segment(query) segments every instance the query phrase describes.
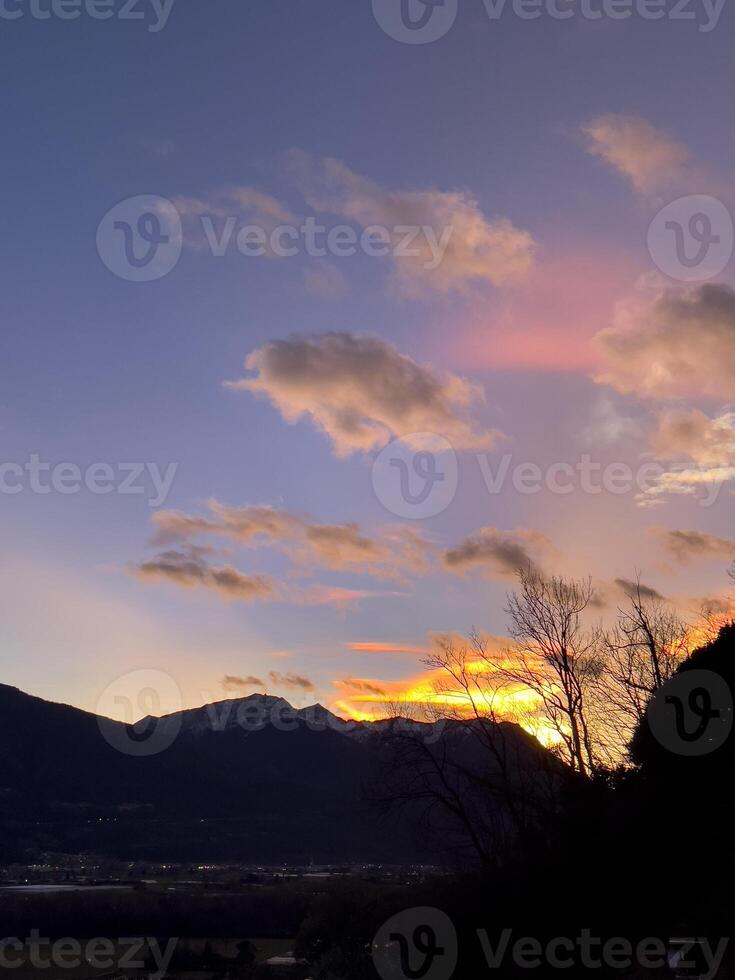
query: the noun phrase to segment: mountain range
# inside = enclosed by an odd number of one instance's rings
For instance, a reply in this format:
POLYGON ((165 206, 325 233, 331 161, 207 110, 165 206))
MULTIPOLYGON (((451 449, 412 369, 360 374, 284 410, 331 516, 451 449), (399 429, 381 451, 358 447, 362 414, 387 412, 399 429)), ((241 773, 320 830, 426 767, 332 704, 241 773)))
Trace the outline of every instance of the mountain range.
MULTIPOLYGON (((319 705, 297 710, 283 699, 257 695, 224 701, 129 725, 26 694, 15 688, 0 684, 0 859, 30 861, 47 852, 90 853, 124 859, 183 861, 237 860, 250 863, 419 862, 435 863, 441 859, 435 842, 416 832, 417 806, 390 813, 378 810, 372 802, 398 726, 402 736, 442 753, 477 754, 469 723, 453 721, 433 725, 402 721, 346 722, 319 705)), ((497 728, 532 764, 544 749, 517 726, 504 723, 497 728)))

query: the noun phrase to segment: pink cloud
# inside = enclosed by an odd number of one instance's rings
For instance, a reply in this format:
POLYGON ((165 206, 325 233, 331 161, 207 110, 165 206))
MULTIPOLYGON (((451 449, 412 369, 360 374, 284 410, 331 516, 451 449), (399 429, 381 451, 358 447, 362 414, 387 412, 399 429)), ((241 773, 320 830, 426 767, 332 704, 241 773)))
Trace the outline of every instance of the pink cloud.
POLYGON ((550 256, 540 262, 526 285, 508 292, 501 298, 492 298, 483 306, 476 309, 469 322, 455 325, 447 334, 452 348, 443 352, 455 367, 483 367, 512 370, 589 371, 598 366, 599 356, 590 343, 596 333, 609 325, 616 302, 629 290, 639 271, 627 256, 584 249, 580 247, 550 256))

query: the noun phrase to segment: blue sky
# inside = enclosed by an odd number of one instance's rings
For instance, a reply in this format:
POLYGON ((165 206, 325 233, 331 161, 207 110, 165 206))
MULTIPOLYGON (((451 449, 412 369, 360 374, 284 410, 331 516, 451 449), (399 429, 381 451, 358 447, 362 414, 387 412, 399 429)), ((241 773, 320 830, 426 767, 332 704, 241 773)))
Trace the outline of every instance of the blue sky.
MULTIPOLYGON (((433 632, 463 632, 475 625, 502 635, 504 596, 513 581, 503 545, 518 543, 546 569, 593 576, 602 586, 636 573, 689 610, 703 596, 725 595, 732 508, 729 477, 711 508, 695 492, 660 493, 651 507, 629 494, 486 493, 475 454, 547 466, 591 452, 600 460, 716 468, 723 480, 735 462, 726 375, 704 392, 712 361, 684 361, 689 381, 651 387, 651 362, 629 376, 613 343, 595 345, 593 338, 607 328, 645 333, 658 321, 664 345, 696 317, 720 339, 733 325, 726 291, 713 328, 711 296, 660 271, 646 248, 646 229, 660 207, 693 194, 713 196, 730 208, 732 67, 730 10, 705 34, 691 21, 521 19, 510 12, 491 24, 481 1, 461 0, 457 23, 432 45, 403 45, 381 31, 368 1, 177 2, 161 32, 150 32, 149 21, 0 19, 3 135, 3 382, 0 398, 2 462, 24 464, 33 453, 50 464, 176 463, 176 475, 163 509, 203 517, 210 499, 235 507, 266 505, 301 519, 296 537, 247 544, 222 534, 166 543, 181 555, 206 546, 196 580, 140 572, 157 554, 146 495, 3 493, 3 682, 92 709, 101 691, 126 672, 148 667, 172 673, 190 704, 223 694, 224 675, 257 676, 299 703, 337 698, 336 680, 368 678, 406 685, 421 674, 420 654, 354 652, 351 642, 424 647, 433 632), (338 453, 334 440, 308 412, 293 424, 262 368, 266 393, 227 389, 222 382, 245 377, 245 358, 289 337, 318 338, 332 332, 379 339, 388 369, 403 356, 444 385, 448 376, 485 393, 454 411, 478 433, 501 430, 506 440, 457 444, 460 488, 450 506, 432 518, 406 522, 387 512, 373 491, 370 470, 381 445, 338 453), (106 268, 96 248, 97 226, 114 204, 139 195, 160 195, 180 208, 195 199, 214 212, 224 188, 256 191, 300 219, 314 213, 327 224, 359 223, 360 196, 388 194, 382 215, 410 204, 429 223, 446 214, 458 218, 455 237, 505 223, 529 240, 528 265, 510 277, 471 268, 475 247, 467 245, 441 289, 408 267, 409 291, 391 258, 246 258, 233 249, 218 259, 196 244, 187 218, 182 256, 170 274, 150 283, 129 282, 106 268), (426 538, 426 564, 388 575, 364 563, 300 550, 305 527, 354 523, 372 543, 408 525, 426 538), (277 598, 243 600, 202 583, 212 567, 226 566, 277 584, 277 598), (328 190, 341 198, 341 216, 317 206, 305 172, 332 158, 345 166, 328 190), (450 568, 445 552, 474 539, 482 557, 450 568), (704 543, 667 538, 651 527, 700 532, 704 543), (316 587, 376 594, 327 602, 316 587), (684 437, 698 423, 697 451, 684 437)), ((642 351, 627 347, 621 359, 655 357, 657 338, 642 351)), ((385 429, 385 442, 411 434, 398 423, 385 429)), ((710 282, 727 291, 731 261, 710 282)), ((253 208, 232 213, 246 224, 253 208)))

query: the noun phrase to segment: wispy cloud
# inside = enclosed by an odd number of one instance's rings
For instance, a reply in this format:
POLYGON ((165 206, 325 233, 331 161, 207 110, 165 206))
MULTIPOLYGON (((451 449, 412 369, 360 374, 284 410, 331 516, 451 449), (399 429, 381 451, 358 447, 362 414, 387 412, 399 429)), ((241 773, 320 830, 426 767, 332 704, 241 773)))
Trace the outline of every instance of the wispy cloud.
POLYGON ((369 641, 365 642, 352 642, 348 644, 348 648, 354 652, 363 653, 396 654, 425 655, 429 652, 427 648, 397 643, 369 641))
POLYGON ((639 597, 644 600, 661 600, 665 598, 658 590, 639 581, 635 581, 624 578, 615 578, 614 585, 628 597, 639 597))
POLYGON ((283 224, 296 225, 300 221, 287 206, 274 197, 251 186, 231 186, 209 192, 200 197, 182 196, 175 198, 173 202, 184 224, 184 243, 195 251, 206 251, 216 255, 224 254, 238 228, 245 224, 262 228, 266 235, 261 243, 266 257, 274 257, 274 252, 268 246, 268 235, 283 224))
POLYGON ((302 691, 311 691, 315 690, 315 685, 311 679, 307 676, 290 672, 283 674, 272 670, 268 675, 270 683, 279 688, 295 689, 302 691))
POLYGON ((657 527, 651 529, 651 534, 655 537, 662 548, 683 564, 696 560, 735 559, 735 541, 696 530, 687 530, 669 529, 657 527))
POLYGON ((300 151, 292 151, 288 160, 291 171, 296 175, 307 203, 318 212, 336 214, 356 223, 364 229, 377 226, 391 231, 396 280, 402 290, 414 296, 462 288, 474 282, 486 282, 498 286, 524 279, 533 264, 536 245, 530 232, 517 228, 508 218, 487 219, 473 195, 465 191, 415 190, 388 190, 349 169, 346 165, 335 159, 316 159, 300 151), (400 228, 424 229, 409 243, 400 243, 405 234, 400 228), (437 266, 438 242, 444 251, 437 266), (435 240, 427 240, 427 228, 435 240))
POLYGON ((229 506, 212 499, 208 504, 210 516, 189 515, 176 511, 159 511, 152 516, 154 545, 187 542, 196 537, 217 536, 246 547, 276 546, 284 550, 298 567, 323 567, 335 571, 352 571, 386 579, 399 578, 406 572, 420 573, 426 571, 433 546, 420 532, 411 527, 387 527, 372 535, 364 532, 357 523, 325 524, 313 522, 302 516, 264 505, 229 506))
POLYGON ((682 180, 686 176, 690 155, 686 147, 680 144, 639 116, 620 114, 607 114, 595 118, 582 125, 582 132, 585 137, 588 152, 599 157, 631 182, 636 191, 645 194, 653 193, 682 180))
POLYGON ((225 675, 221 682, 223 687, 227 691, 237 691, 255 688, 265 688, 264 682, 261 678, 251 675, 247 676, 229 675, 225 675))
POLYGON ((234 675, 226 675, 222 680, 222 685, 225 690, 233 692, 251 690, 255 688, 266 690, 269 686, 281 689, 310 692, 315 690, 315 684, 308 676, 291 672, 283 673, 276 671, 270 671, 267 676, 267 681, 253 675, 244 676, 234 675))

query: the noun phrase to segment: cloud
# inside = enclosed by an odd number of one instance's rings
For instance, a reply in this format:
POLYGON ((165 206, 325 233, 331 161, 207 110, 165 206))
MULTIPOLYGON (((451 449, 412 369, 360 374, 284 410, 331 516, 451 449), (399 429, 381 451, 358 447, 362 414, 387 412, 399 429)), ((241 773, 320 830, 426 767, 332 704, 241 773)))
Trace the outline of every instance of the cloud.
POLYGON ((735 541, 723 538, 707 533, 694 530, 679 530, 660 528, 651 528, 651 533, 656 537, 660 546, 683 564, 696 560, 731 559, 735 558, 735 541))
POLYGON ((211 499, 207 505, 212 517, 191 516, 177 511, 160 511, 151 516, 154 527, 153 543, 158 545, 189 541, 196 536, 217 536, 245 546, 274 545, 284 549, 298 566, 323 567, 336 571, 353 571, 385 578, 398 578, 405 572, 421 573, 427 569, 431 545, 421 533, 410 527, 391 527, 383 529, 375 536, 366 535, 356 523, 332 524, 319 524, 297 515, 265 505, 229 506, 211 499))
POLYGON ((618 307, 613 326, 602 331, 595 338, 596 345, 605 362, 605 368, 595 380, 609 385, 626 394, 633 393, 646 397, 665 398, 693 393, 726 399, 731 398, 735 385, 735 291, 725 284, 705 284, 682 290, 666 290, 650 300, 636 301, 618 307))
POLYGON ((655 589, 640 582, 622 578, 618 578, 614 580, 614 584, 628 597, 639 597, 644 600, 660 600, 664 599, 663 595, 655 589))
POLYGON ((348 677, 341 680, 338 680, 333 683, 345 691, 356 693, 373 695, 379 698, 386 698, 386 693, 385 689, 370 681, 352 677, 348 677))
POLYGON ((536 246, 530 233, 517 228, 507 218, 487 219, 473 196, 465 191, 413 190, 387 190, 334 159, 317 160, 300 151, 293 151, 289 158, 290 168, 297 178, 307 203, 317 211, 340 215, 365 229, 377 226, 389 232, 397 282, 403 290, 415 296, 431 291, 442 293, 478 282, 486 282, 498 286, 524 279, 533 263, 536 246), (402 228, 424 229, 409 242, 402 228))
POLYGON ((154 528, 153 543, 157 545, 164 545, 181 541, 186 541, 198 535, 214 531, 218 525, 205 518, 194 517, 174 511, 156 511, 151 518, 154 528))
POLYGON ((286 688, 297 689, 305 691, 311 691, 315 690, 315 685, 309 677, 289 672, 285 674, 271 670, 268 675, 269 681, 277 687, 286 688))
POLYGON ((402 437, 421 432, 437 433, 445 438, 457 449, 489 449, 498 441, 499 432, 477 428, 467 417, 471 407, 484 401, 484 389, 456 375, 439 373, 417 363, 382 339, 339 332, 270 342, 248 356, 244 367, 255 375, 227 383, 228 387, 268 398, 291 425, 306 417, 331 439, 336 455, 342 457, 381 448, 393 437, 402 437))
MULTIPOLYGON (((234 245, 233 237, 244 223, 263 229, 267 237, 282 224, 294 225, 299 223, 298 219, 288 208, 275 198, 252 187, 242 186, 231 186, 208 193, 203 197, 177 197, 173 202, 184 224, 186 244, 197 251, 211 251, 216 255, 224 254, 228 246, 234 245)), ((267 239, 262 242, 265 255, 273 258, 274 254, 267 239)))
POLYGON ((649 443, 657 459, 664 461, 675 460, 674 466, 652 477, 649 483, 635 498, 639 506, 650 507, 663 503, 666 495, 693 496, 706 489, 710 503, 715 501, 724 483, 735 480, 735 414, 727 413, 713 419, 698 409, 665 409, 658 412, 656 428, 649 434, 649 443))
POLYGON ((352 642, 348 644, 348 648, 354 652, 363 653, 390 653, 420 655, 427 655, 429 651, 425 648, 397 643, 375 642, 352 642))
POLYGON ((641 507, 653 507, 665 503, 663 498, 667 495, 690 496, 696 495, 705 489, 707 496, 701 498, 707 506, 716 501, 723 484, 735 479, 735 467, 706 467, 700 468, 683 467, 665 471, 651 478, 648 484, 636 497, 636 504, 641 507))
POLYGON ((165 580, 186 588, 201 587, 215 592, 225 599, 230 600, 250 601, 275 598, 277 590, 273 581, 263 576, 243 574, 231 566, 213 566, 205 559, 209 549, 191 548, 185 551, 171 550, 159 554, 151 560, 133 566, 132 572, 141 580, 165 580))
MULTIPOLYGON (((182 588, 200 587, 216 593, 223 599, 244 601, 273 600, 307 606, 322 606, 331 605, 342 609, 358 604, 365 599, 392 597, 405 597, 406 593, 396 591, 351 589, 319 584, 303 587, 278 583, 268 577, 257 575, 247 575, 230 566, 213 566, 205 557, 213 552, 209 548, 189 547, 185 550, 171 550, 160 553, 150 560, 131 566, 131 572, 141 581, 167 581, 182 588)), ((395 577, 395 570, 386 570, 385 577, 395 577)), ((276 652, 273 656, 288 656, 288 652, 276 652)))
POLYGON ((493 527, 484 527, 468 537, 458 546, 445 552, 443 556, 444 568, 459 575, 473 569, 480 569, 494 577, 513 578, 520 569, 534 566, 537 562, 535 555, 551 546, 549 539, 539 531, 522 529, 511 532, 503 531, 493 527))
POLYGON ((706 616, 727 617, 730 621, 733 616, 733 599, 730 597, 705 596, 694 603, 695 607, 704 612, 706 616))
POLYGON ((233 675, 225 675, 221 682, 224 689, 228 691, 232 691, 242 689, 248 689, 256 687, 261 688, 265 687, 263 680, 252 675, 245 677, 233 675))
POLYGON ((727 413, 713 418, 698 409, 663 410, 658 414, 656 430, 650 435, 650 445, 659 459, 687 458, 704 467, 735 466, 735 413, 727 413))
POLYGON ((622 114, 608 114, 594 118, 582 126, 582 133, 586 137, 588 152, 601 158, 630 181, 636 190, 645 194, 654 192, 685 176, 689 155, 687 148, 671 139, 666 133, 657 129, 641 117, 622 114))
POLYGON ((376 561, 384 561, 389 557, 386 549, 374 540, 364 535, 356 524, 343 524, 339 525, 313 525, 304 528, 305 538, 307 543, 323 564, 332 569, 341 570, 354 566, 372 566, 376 561))
POLYGON ((405 598, 406 593, 396 591, 351 589, 328 585, 314 585, 294 594, 294 601, 304 605, 320 606, 325 605, 331 605, 342 609, 357 605, 364 600, 379 598, 405 598))
POLYGON ((294 515, 267 505, 250 505, 242 507, 226 506, 211 498, 207 505, 213 516, 209 518, 188 515, 175 511, 158 511, 152 515, 152 522, 155 528, 153 541, 157 544, 188 540, 198 535, 209 534, 225 537, 243 544, 252 544, 260 540, 278 541, 287 540, 299 532, 304 522, 294 515))

